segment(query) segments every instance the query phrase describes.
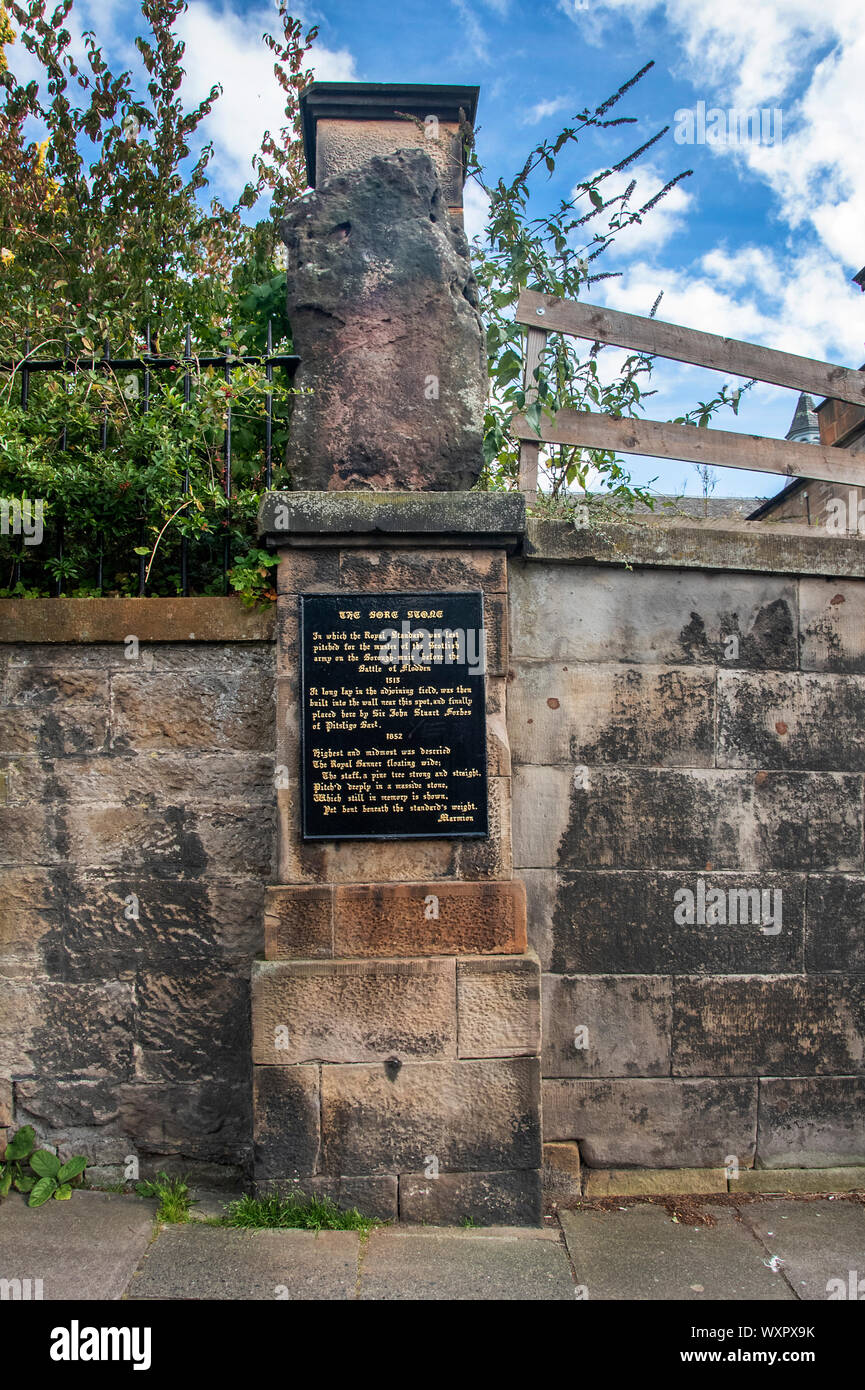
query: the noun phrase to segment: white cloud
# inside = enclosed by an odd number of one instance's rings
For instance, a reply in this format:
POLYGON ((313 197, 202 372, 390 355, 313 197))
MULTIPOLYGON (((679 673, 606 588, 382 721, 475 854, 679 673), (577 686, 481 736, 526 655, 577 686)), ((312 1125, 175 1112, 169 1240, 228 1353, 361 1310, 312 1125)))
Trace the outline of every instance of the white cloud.
POLYGON ((487 34, 476 12, 472 7, 470 0, 451 0, 461 19, 465 28, 468 44, 474 58, 481 63, 488 64, 492 62, 487 34))
MULTIPOLYGON (((631 224, 617 233, 614 244, 616 259, 655 253, 685 226, 686 218, 695 200, 681 182, 674 186, 661 202, 648 212, 641 222, 631 224)), ((606 201, 623 193, 631 182, 636 179, 636 187, 628 202, 628 209, 636 212, 658 193, 667 181, 650 162, 608 176, 598 188, 606 201)), ((577 192, 576 187, 572 192, 572 198, 577 192)))
POLYGON ((522 125, 535 124, 561 111, 573 107, 574 99, 568 96, 560 96, 555 98, 540 101, 533 106, 529 108, 522 120, 522 125))
POLYGON ((466 183, 464 190, 464 224, 466 236, 471 240, 474 236, 483 234, 488 214, 489 200, 487 195, 474 178, 469 178, 466 183))
MULTIPOLYGON (((227 6, 218 8, 202 0, 192 0, 177 29, 187 45, 183 64, 187 72, 187 99, 197 101, 206 96, 214 82, 221 82, 223 91, 206 123, 206 135, 215 144, 214 171, 227 188, 236 192, 251 173, 250 159, 258 149, 265 128, 276 134, 284 123, 284 100, 273 73, 273 58, 260 37, 265 30, 273 31, 278 19, 274 6, 264 5, 239 15, 227 6)), ((357 80, 354 58, 347 49, 331 50, 316 42, 310 54, 310 64, 319 80, 336 81, 357 80)))

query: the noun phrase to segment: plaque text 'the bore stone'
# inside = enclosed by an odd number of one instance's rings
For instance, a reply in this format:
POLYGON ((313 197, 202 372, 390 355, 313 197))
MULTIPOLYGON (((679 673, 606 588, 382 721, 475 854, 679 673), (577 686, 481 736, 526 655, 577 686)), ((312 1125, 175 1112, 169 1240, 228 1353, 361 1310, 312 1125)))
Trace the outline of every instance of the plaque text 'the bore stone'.
POLYGON ((300 595, 302 832, 304 839, 394 839, 480 837, 488 835, 483 597, 481 593, 368 593, 300 595))

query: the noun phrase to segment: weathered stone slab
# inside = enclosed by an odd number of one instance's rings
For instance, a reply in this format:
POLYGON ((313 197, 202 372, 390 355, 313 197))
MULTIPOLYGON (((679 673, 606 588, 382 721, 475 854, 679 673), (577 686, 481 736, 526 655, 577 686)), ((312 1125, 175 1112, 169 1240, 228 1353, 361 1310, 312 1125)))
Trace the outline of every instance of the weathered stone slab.
POLYGON ((706 1079, 696 1080, 635 1078, 615 1080, 546 1079, 542 1085, 545 1140, 577 1140, 585 1162, 596 1168, 639 1167, 717 1167, 734 1154, 743 1167, 753 1164, 757 1117, 757 1080, 706 1079))
POLYGON ((197 1222, 165 1228, 149 1249, 129 1287, 127 1298, 132 1301, 155 1299, 249 1301, 255 1300, 328 1301, 354 1299, 357 1280, 358 1233, 349 1231, 260 1230, 255 1232, 212 1227, 197 1222))
POLYGON ((323 1169, 329 1173, 423 1172, 432 1158, 437 1159, 440 1173, 540 1168, 539 1093, 539 1063, 533 1058, 406 1063, 399 1070, 378 1065, 323 1067, 322 1076, 323 1169))
POLYGON ((507 572, 505 555, 502 549, 457 549, 444 547, 440 549, 345 549, 339 553, 339 585, 333 585, 350 591, 453 590, 464 591, 481 589, 486 593, 507 593, 507 572))
POLYGON ((517 871, 533 868, 554 868, 559 862, 561 843, 570 822, 573 770, 560 766, 546 767, 515 765, 513 779, 513 847, 514 865, 517 871))
POLYGON ((553 1230, 525 1228, 519 1232, 502 1227, 479 1229, 374 1230, 364 1257, 360 1299, 378 1301, 443 1301, 466 1300, 490 1303, 540 1301, 574 1301, 574 1285, 565 1250, 553 1230))
POLYGON ((541 1032, 540 969, 536 956, 526 954, 522 956, 493 957, 457 961, 458 1056, 465 1058, 535 1055, 539 1052, 541 1032))
POLYGON ((289 543, 320 544, 331 546, 341 539, 356 543, 361 537, 365 545, 384 544, 380 537, 390 537, 390 545, 420 544, 428 555, 432 543, 465 544, 485 550, 484 540, 497 545, 513 545, 526 529, 526 507, 524 495, 516 492, 388 491, 291 491, 268 491, 262 499, 259 515, 259 531, 276 545, 289 543))
POLYGON ((311 959, 331 957, 335 954, 333 936, 333 889, 329 886, 294 885, 290 886, 269 887, 266 891, 264 927, 265 933, 265 956, 267 960, 295 958, 311 959))
POLYGON ((5 1025, 0 1035, 0 1074, 8 1076, 69 1076, 91 1078, 111 1076, 120 1081, 132 1075, 134 1035, 133 979, 130 975, 123 979, 73 984, 41 977, 34 981, 0 977, 0 1017, 5 1025))
POLYGON ((674 1014, 672 1057, 672 1074, 682 1076, 729 1075, 817 1074, 848 1073, 865 1070, 865 977, 835 975, 815 976, 734 976, 675 979, 673 992, 674 1014))
POLYGON ((244 963, 261 949, 261 907, 264 890, 260 880, 232 880, 209 875, 207 880, 150 878, 133 872, 124 877, 107 877, 96 871, 73 875, 57 869, 54 892, 58 907, 62 909, 62 929, 42 946, 52 970, 61 968, 66 979, 77 981, 108 979, 136 967, 171 975, 182 963, 185 970, 220 959, 242 959, 244 963))
POLYGON ((321 1142, 319 1118, 320 1101, 319 1070, 318 1065, 257 1066, 253 1068, 253 1121, 255 1173, 257 1183, 270 1178, 289 1179, 314 1173, 317 1167, 321 1142))
MULTIPOLYGON (((272 961, 254 963, 252 982, 253 1058, 258 1065, 284 1066, 307 1061, 344 1062, 383 1061, 389 1057, 437 1059, 456 1056, 456 998, 455 965, 453 958, 427 959, 310 962, 272 961)), ((341 1172, 367 1171, 342 1165, 341 1172)))
POLYGON ((861 1076, 765 1078, 760 1083, 760 1118, 757 1157, 763 1168, 865 1166, 865 1079, 861 1076))
POLYGON ((569 1142, 552 1142, 543 1144, 542 1187, 544 1196, 553 1200, 566 1200, 579 1197, 582 1193, 580 1152, 577 1144, 569 1142))
POLYGON ((622 1170, 586 1169, 586 1184, 585 1193, 587 1197, 701 1194, 727 1193, 727 1174, 724 1167, 716 1168, 622 1170))
POLYGON ((288 460, 296 487, 327 489, 469 488, 480 473, 482 425, 487 388, 485 347, 477 291, 464 235, 451 224, 433 163, 425 150, 405 150, 369 160, 358 169, 320 181, 314 193, 292 204, 280 230, 288 248, 287 302, 295 352, 302 358, 294 383, 302 391, 311 385, 315 394, 296 396, 288 460))
MULTIPOLYGON (((862 825, 861 779, 858 775, 698 769, 692 770, 591 769, 588 788, 570 783, 570 818, 557 850, 561 869, 614 867, 752 870, 858 869, 861 865, 862 825)), ((555 803, 563 789, 557 776, 555 803)), ((517 778, 515 799, 524 794, 517 778)))
POLYGON ((865 878, 860 875, 842 875, 824 876, 809 876, 805 920, 805 966, 807 971, 865 971, 865 878))
POLYGON ((56 667, 19 667, 10 669, 6 678, 3 702, 0 706, 0 755, 37 753, 46 758, 79 755, 101 749, 107 741, 109 709, 107 674, 99 671, 67 670, 56 667))
POLYGON ((718 672, 718 766, 729 767, 787 768, 849 772, 865 770, 865 676, 808 673, 718 672))
POLYGON ((429 1225, 454 1226, 467 1219, 483 1225, 534 1226, 541 1222, 541 1190, 540 1173, 536 1170, 523 1171, 511 1169, 496 1173, 443 1173, 434 1179, 421 1174, 401 1174, 399 1181, 399 1211, 402 1222, 421 1222, 429 1225))
POLYGON ((542 970, 551 970, 554 934, 553 919, 557 898, 558 885, 556 874, 548 869, 520 870, 520 876, 525 885, 527 905, 527 922, 528 944, 539 957, 542 970))
POLYGON ((550 957, 552 970, 557 973, 598 974, 664 974, 697 973, 725 974, 801 972, 806 877, 794 874, 684 873, 680 871, 584 870, 559 876, 550 957), (708 898, 719 892, 724 895, 717 922, 698 922, 697 897, 701 880, 708 898), (681 910, 683 888, 692 894, 694 922, 677 921, 675 914, 681 910), (770 918, 780 911, 780 933, 762 931, 765 892, 770 918))
MULTIPOLYGON (((586 1209, 560 1212, 560 1218, 579 1286, 590 1303, 603 1300, 720 1303, 743 1301, 796 1301, 780 1269, 769 1267, 765 1246, 754 1239, 735 1212, 720 1206, 710 1208, 714 1223, 710 1230, 681 1221, 674 1223, 662 1204, 638 1203, 621 1210, 586 1209)), ((695 1344, 716 1347, 715 1341, 695 1344)))
POLYGON ((513 562, 510 568, 513 660, 546 662, 639 663, 671 665, 702 664, 763 669, 795 669, 798 663, 796 580, 767 575, 757 576, 646 569, 639 572, 513 562))
POLYGON ((735 1193, 808 1194, 852 1192, 865 1192, 865 1167, 841 1167, 837 1168, 754 1169, 740 1170, 736 1179, 730 1181, 730 1192, 735 1193))
POLYGON ((745 1227, 751 1230, 762 1248, 783 1272, 785 1278, 801 1301, 863 1301, 865 1282, 863 1275, 863 1253, 865 1249, 865 1208, 860 1202, 830 1199, 825 1201, 792 1202, 780 1200, 742 1203, 741 1214, 745 1227))
POLYGON ((714 761, 714 673, 700 670, 643 666, 600 666, 581 663, 568 667, 553 663, 535 666, 520 664, 508 691, 511 744, 514 762, 541 764, 645 763, 664 766, 712 766, 714 761))
POLYGON ((140 642, 198 641, 202 642, 267 641, 273 637, 273 611, 245 608, 239 596, 221 597, 118 599, 41 599, 0 601, 0 643, 87 643, 112 642, 122 645, 128 635, 136 635, 140 642))
POLYGON ((80 1302, 120 1300, 139 1262, 152 1241, 156 1203, 112 1193, 77 1191, 70 1202, 50 1201, 33 1210, 16 1194, 5 1200, 0 1228, 0 1265, 4 1278, 30 1280, 30 1298, 80 1302), (35 1280, 41 1281, 41 1293, 35 1294, 35 1280))
POLYGON ((544 1044, 542 1066, 544 1077, 595 1076, 667 1076, 670 1072, 670 1038, 672 1022, 672 981, 666 977, 633 975, 581 976, 544 975, 542 981, 544 1044))
POLYGON ((143 1080, 184 1082, 195 1078, 224 1082, 249 1081, 249 984, 234 963, 225 961, 179 962, 170 973, 140 970, 136 983, 136 1075, 143 1080))
POLYGON ((865 672, 865 583, 859 580, 801 578, 799 585, 801 640, 801 667, 807 670, 846 672, 865 672))
POLYGON ((414 956, 487 953, 519 954, 526 949, 525 889, 519 879, 494 882, 468 882, 435 880, 420 884, 340 885, 334 889, 334 926, 335 954, 339 956, 414 956))
POLYGON ((223 873, 269 878, 273 862, 272 811, 264 806, 251 815, 249 806, 228 803, 221 806, 183 804, 156 809, 107 804, 102 806, 71 805, 65 813, 64 838, 66 853, 82 869, 110 868, 120 873, 134 868, 144 870, 147 876, 196 877, 207 871, 212 863, 218 863, 223 873))
POLYGON ((161 1167, 172 1170, 169 1157, 178 1161, 174 1171, 184 1172, 184 1163, 191 1161, 216 1163, 224 1173, 228 1165, 235 1164, 247 1169, 251 1160, 252 1112, 252 1088, 247 1075, 241 1083, 228 1083, 222 1080, 189 1083, 137 1082, 122 1085, 118 1090, 122 1123, 126 1134, 124 1152, 152 1158, 151 1164, 142 1164, 142 1171, 156 1172, 161 1167))
POLYGON ((198 675, 188 671, 183 677, 158 674, 116 674, 112 679, 112 748, 149 750, 193 748, 197 750, 215 749, 260 750, 273 745, 272 687, 258 675, 198 675))

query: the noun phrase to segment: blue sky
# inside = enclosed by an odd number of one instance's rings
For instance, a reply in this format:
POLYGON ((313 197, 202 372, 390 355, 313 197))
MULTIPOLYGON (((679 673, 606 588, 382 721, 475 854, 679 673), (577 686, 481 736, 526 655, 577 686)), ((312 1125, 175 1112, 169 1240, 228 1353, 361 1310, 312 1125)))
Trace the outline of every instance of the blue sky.
MULTIPOLYGON (((865 108, 862 98, 865 46, 861 0, 617 0, 326 0, 292 9, 321 30, 312 61, 321 80, 459 82, 480 84, 478 150, 491 178, 514 173, 533 144, 556 133, 580 107, 600 101, 651 58, 656 65, 622 105, 638 124, 582 141, 538 194, 538 209, 566 194, 578 179, 608 165, 665 124, 672 130, 634 170, 645 198, 683 168, 694 172, 642 226, 626 232, 601 264, 622 276, 597 285, 593 298, 629 312, 647 313, 660 290, 664 292, 659 318, 857 367, 865 361, 865 298, 849 278, 865 264, 865 108), (707 109, 781 111, 769 117, 771 142, 676 143, 676 112, 694 111, 702 101, 707 109)), ((206 133, 216 142, 215 183, 226 198, 239 191, 264 125, 279 125, 280 99, 260 33, 276 18, 272 0, 192 0, 183 22, 190 97, 201 95, 217 80, 225 87, 206 133)), ((649 415, 667 420, 716 392, 721 376, 659 361, 649 415)), ((796 403, 795 393, 758 385, 746 398, 738 418, 726 412, 715 421, 724 428, 784 437, 796 403)), ((131 63, 132 7, 123 0, 77 0, 78 28, 95 27, 115 65, 131 63)), ((644 460, 632 466, 638 482, 657 476, 660 489, 699 491, 699 481, 689 464, 644 460)), ((718 468, 715 495, 769 495, 784 484, 771 476, 718 468)), ((468 230, 482 225, 483 202, 475 190, 467 196, 468 230)), ((24 75, 20 46, 10 54, 11 66, 24 75)))

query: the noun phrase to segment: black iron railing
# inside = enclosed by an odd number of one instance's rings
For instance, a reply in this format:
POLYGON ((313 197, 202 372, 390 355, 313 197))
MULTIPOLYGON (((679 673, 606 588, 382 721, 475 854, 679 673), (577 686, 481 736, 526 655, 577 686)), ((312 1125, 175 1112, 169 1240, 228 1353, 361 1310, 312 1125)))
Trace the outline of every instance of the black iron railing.
MULTIPOLYGON (((21 407, 28 409, 31 377, 40 372, 57 372, 75 378, 81 370, 102 370, 107 373, 140 372, 144 379, 140 397, 141 407, 146 414, 150 409, 153 373, 183 369, 184 402, 188 405, 191 399, 193 372, 201 368, 212 368, 223 371, 225 382, 230 382, 232 369, 240 366, 264 364, 266 380, 272 383, 274 368, 281 368, 292 378, 301 359, 296 355, 273 353, 272 326, 268 324, 266 353, 192 354, 191 329, 186 330, 184 355, 180 357, 152 353, 150 325, 145 332, 145 351, 140 357, 113 357, 109 340, 105 341, 101 357, 72 358, 69 348, 58 358, 34 358, 30 356, 30 340, 26 341, 24 354, 18 362, 0 361, 0 373, 20 376, 21 407)), ((271 488, 273 471, 273 434, 274 416, 273 393, 268 390, 265 394, 265 487, 271 488)), ((228 400, 224 438, 224 493, 230 508, 232 481, 232 407, 228 400)), ((180 578, 182 595, 189 595, 189 540, 183 535, 180 541, 180 578)), ((228 571, 231 564, 231 538, 229 525, 223 543, 222 568, 224 592, 229 593, 228 571)), ((103 591, 104 536, 99 535, 96 541, 97 558, 96 569, 97 589, 103 591)), ((58 561, 63 561, 64 525, 62 517, 58 516, 55 529, 55 556, 58 561)), ((103 412, 100 434, 100 448, 106 451, 108 444, 108 409, 103 412)), ((138 591, 142 597, 146 589, 146 563, 143 555, 139 558, 138 591)), ((63 593, 62 571, 58 571, 54 586, 55 596, 63 593)), ((60 450, 65 453, 68 444, 67 428, 64 424, 60 439, 60 450)), ((14 582, 21 580, 21 562, 19 558, 14 567, 14 582)), ((189 469, 185 473, 183 492, 189 492, 189 469)), ((142 529, 140 544, 144 545, 145 537, 142 529)))

